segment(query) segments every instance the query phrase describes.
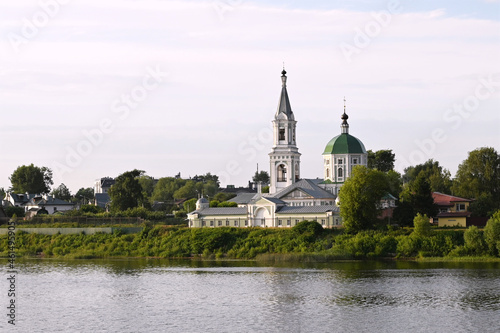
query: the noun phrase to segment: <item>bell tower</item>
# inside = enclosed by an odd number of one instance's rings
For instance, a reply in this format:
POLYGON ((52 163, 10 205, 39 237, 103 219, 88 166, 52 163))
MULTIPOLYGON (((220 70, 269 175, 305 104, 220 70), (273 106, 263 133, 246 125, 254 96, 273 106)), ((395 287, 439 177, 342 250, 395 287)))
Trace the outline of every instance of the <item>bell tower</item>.
POLYGON ((272 194, 294 183, 300 179, 300 154, 296 145, 296 123, 289 101, 286 84, 287 78, 285 69, 283 68, 281 79, 282 81, 282 88, 277 111, 273 121, 273 145, 271 153, 269 153, 270 161, 270 188, 269 193, 272 194))

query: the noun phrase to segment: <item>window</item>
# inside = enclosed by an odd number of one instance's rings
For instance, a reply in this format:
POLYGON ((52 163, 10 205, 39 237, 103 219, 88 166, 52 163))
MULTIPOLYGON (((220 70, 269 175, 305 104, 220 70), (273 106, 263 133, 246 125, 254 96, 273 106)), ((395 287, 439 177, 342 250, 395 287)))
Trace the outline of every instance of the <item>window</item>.
POLYGON ((280 182, 286 182, 286 166, 284 164, 280 164, 278 167, 277 172, 277 181, 280 182))
POLYGON ((285 140, 285 130, 284 128, 280 128, 279 131, 279 140, 281 141, 285 140))
POLYGON ((329 178, 330 177, 330 173, 328 167, 326 170, 326 177, 329 178))
POLYGON ((237 227, 238 225, 238 221, 234 221, 234 226, 237 227))
POLYGON ((206 221, 202 221, 202 227, 205 227, 206 225, 206 221))
POLYGON ((357 158, 353 158, 353 164, 358 164, 358 159, 357 158))
POLYGON ((244 223, 245 226, 248 226, 248 220, 245 220, 244 223))
POLYGON ((222 226, 222 221, 219 220, 218 222, 218 226, 222 226))
POLYGON ((327 223, 325 223, 325 219, 323 219, 322 218, 321 223, 323 226, 327 223))
POLYGON ((337 160, 338 164, 343 164, 343 160, 344 159, 340 158, 337 160))
POLYGON ((457 203, 456 206, 456 211, 465 211, 465 204, 461 204, 457 203))
POLYGON ((299 221, 301 220, 297 219, 295 221, 296 224, 300 222, 299 221))
POLYGON ((338 177, 341 178, 343 177, 343 169, 342 168, 338 168, 338 177))
POLYGON ((214 221, 210 221, 210 226, 213 227, 214 225, 214 221))
POLYGON ((229 226, 230 224, 229 220, 226 220, 226 226, 229 226))
POLYGON ((282 226, 282 220, 280 220, 282 219, 278 220, 278 226, 282 226))

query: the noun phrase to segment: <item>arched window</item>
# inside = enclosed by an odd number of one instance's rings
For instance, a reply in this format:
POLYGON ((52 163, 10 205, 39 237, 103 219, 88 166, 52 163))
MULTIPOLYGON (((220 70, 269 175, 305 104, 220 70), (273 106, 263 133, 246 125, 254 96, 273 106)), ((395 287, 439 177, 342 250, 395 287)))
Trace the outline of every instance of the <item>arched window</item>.
POLYGON ((341 178, 343 177, 343 169, 342 168, 338 168, 338 177, 341 178))
POLYGON ((280 182, 286 182, 286 166, 284 164, 280 164, 277 169, 277 181, 280 182))
POLYGON ((295 179, 297 182, 300 178, 300 173, 299 166, 296 162, 295 167, 295 179))
POLYGON ((284 128, 280 128, 279 131, 279 139, 280 141, 284 141, 285 139, 285 130, 284 128))

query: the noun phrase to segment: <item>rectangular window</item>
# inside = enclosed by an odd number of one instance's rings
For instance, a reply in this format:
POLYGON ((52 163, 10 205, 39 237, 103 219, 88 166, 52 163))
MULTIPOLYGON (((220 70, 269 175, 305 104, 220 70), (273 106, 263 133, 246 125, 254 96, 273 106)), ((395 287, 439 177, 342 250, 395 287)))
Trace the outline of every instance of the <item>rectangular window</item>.
POLYGON ((458 204, 457 202, 456 207, 456 211, 465 211, 465 204, 458 204))
POLYGON ((358 159, 356 158, 353 159, 353 164, 358 164, 358 159))
POLYGON ((278 225, 281 226, 282 226, 282 220, 278 220, 278 225))
POLYGON ((222 226, 222 221, 219 220, 218 222, 218 226, 222 226))
POLYGON ((325 219, 322 219, 321 222, 322 225, 325 225, 326 223, 325 219))
POLYGON ((210 221, 210 226, 213 227, 214 225, 214 221, 210 221))
POLYGON ((336 161, 338 161, 338 164, 343 164, 343 160, 344 159, 340 158, 336 161))
POLYGON ((246 226, 248 226, 248 222, 246 219, 244 222, 245 227, 246 226))
POLYGON ((234 221, 234 226, 237 227, 238 225, 238 221, 234 221))
POLYGON ((284 128, 280 128, 279 131, 279 140, 281 141, 285 140, 285 130, 284 128))
POLYGON ((229 226, 230 224, 229 220, 226 220, 226 226, 229 226))
POLYGON ((206 221, 202 221, 202 227, 206 226, 206 221))

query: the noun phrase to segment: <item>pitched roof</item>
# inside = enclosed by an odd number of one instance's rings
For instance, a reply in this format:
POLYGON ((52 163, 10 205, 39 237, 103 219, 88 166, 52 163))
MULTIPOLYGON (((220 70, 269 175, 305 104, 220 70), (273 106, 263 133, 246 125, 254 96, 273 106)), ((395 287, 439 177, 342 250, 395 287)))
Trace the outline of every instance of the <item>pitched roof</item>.
POLYGON ((297 182, 275 193, 270 197, 278 198, 280 199, 284 197, 288 194, 297 189, 298 189, 306 193, 316 199, 335 199, 336 196, 320 187, 317 185, 315 180, 306 179, 302 179, 297 182))
POLYGON ((284 71, 283 69, 281 79, 282 77, 282 89, 280 97, 277 111, 275 117, 276 119, 280 119, 284 116, 286 120, 294 120, 294 115, 292 111, 286 87, 286 79, 287 79, 285 69, 284 71))
POLYGON ((433 192, 432 195, 435 204, 439 206, 453 206, 455 202, 471 202, 472 200, 454 196, 437 192, 433 192))
POLYGON ((471 212, 470 212, 464 211, 466 212, 443 212, 438 214, 437 217, 469 217, 471 214, 471 212))
POLYGON ((233 198, 228 200, 228 201, 237 203, 238 204, 247 204, 253 200, 254 198, 258 196, 258 194, 254 193, 239 193, 233 198))
POLYGON ((283 207, 276 213, 279 214, 295 214, 316 213, 323 213, 331 211, 333 212, 337 212, 339 211, 339 207, 334 205, 321 205, 317 206, 289 206, 283 207))
POLYGON ((242 215, 246 216, 247 214, 247 208, 243 207, 212 207, 210 208, 206 208, 198 210, 196 210, 188 214, 189 215, 196 214, 196 213, 200 215, 201 216, 214 215, 218 215, 222 216, 227 215, 242 215))

